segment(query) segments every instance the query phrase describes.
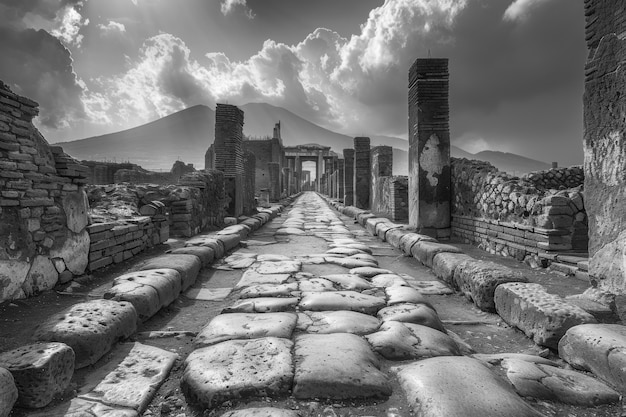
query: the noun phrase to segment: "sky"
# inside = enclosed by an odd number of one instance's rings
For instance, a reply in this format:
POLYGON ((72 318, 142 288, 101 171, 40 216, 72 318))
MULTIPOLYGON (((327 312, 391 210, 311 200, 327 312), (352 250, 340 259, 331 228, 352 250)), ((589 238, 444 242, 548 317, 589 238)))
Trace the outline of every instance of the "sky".
POLYGON ((415 58, 449 57, 451 143, 471 152, 494 150, 517 153, 547 162, 558 161, 562 166, 582 163, 582 103, 585 58, 583 0, 557 0, 0 0, 0 78, 16 92, 40 102, 40 114, 34 122, 51 144, 132 128, 199 103, 214 107, 216 102, 242 105, 251 102, 264 102, 285 108, 321 126, 348 135, 384 135, 408 138, 407 106, 408 70, 415 58))

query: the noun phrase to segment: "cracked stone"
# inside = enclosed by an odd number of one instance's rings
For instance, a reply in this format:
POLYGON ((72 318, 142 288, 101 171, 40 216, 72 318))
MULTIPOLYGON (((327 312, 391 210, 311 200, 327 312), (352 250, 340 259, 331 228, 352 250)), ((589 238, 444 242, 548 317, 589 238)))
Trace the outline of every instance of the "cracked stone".
POLYGON ((212 319, 199 333, 194 341, 194 346, 197 348, 209 346, 229 340, 242 339, 253 339, 265 337, 290 338, 296 325, 297 315, 293 313, 269 313, 257 314, 231 313, 219 315, 212 319))
POLYGON ((358 312, 341 310, 339 311, 325 311, 317 312, 305 311, 298 314, 297 329, 304 332, 321 334, 340 333, 350 333, 360 335, 369 334, 374 332, 379 328, 380 322, 376 317, 358 312))

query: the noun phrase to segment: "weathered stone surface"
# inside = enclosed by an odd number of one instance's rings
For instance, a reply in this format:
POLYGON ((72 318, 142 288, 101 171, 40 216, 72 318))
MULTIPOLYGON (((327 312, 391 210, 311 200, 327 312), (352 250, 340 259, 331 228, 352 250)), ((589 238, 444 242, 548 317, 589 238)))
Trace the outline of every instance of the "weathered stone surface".
POLYGON ((310 292, 333 291, 335 290, 333 283, 325 279, 319 278, 310 278, 298 281, 298 287, 301 292, 310 292))
POLYGON ((89 401, 78 398, 74 398, 68 403, 64 403, 52 408, 48 408, 43 411, 29 415, 35 417, 138 417, 139 415, 135 410, 124 408, 107 406, 99 402, 89 401))
POLYGON ((25 296, 24 292, 21 287, 25 280, 31 266, 30 262, 14 260, 2 260, 0 263, 0 300, 9 300, 17 298, 24 298, 25 296))
POLYGON ((461 250, 455 246, 428 241, 420 241, 411 247, 411 254, 423 264, 429 267, 433 267, 433 258, 440 253, 461 253, 461 250))
POLYGON ((542 285, 534 283, 506 283, 496 287, 494 300, 497 312, 507 323, 520 329, 537 344, 557 349, 559 341, 568 329, 579 324, 592 323, 596 321, 594 317, 580 308, 567 303, 559 296, 547 293, 542 285))
POLYGON ((559 343, 559 356, 576 368, 589 371, 616 388, 622 393, 626 392, 626 326, 614 324, 583 324, 569 329, 559 343))
POLYGON ((399 244, 399 248, 403 253, 407 255, 411 255, 411 248, 417 243, 421 241, 426 241, 437 242, 434 238, 428 236, 415 233, 407 233, 401 237, 399 244))
POLYGON ((491 312, 495 311, 494 296, 495 290, 498 285, 509 282, 527 282, 528 280, 522 276, 520 272, 499 264, 491 262, 476 260, 471 260, 460 263, 455 269, 454 278, 457 287, 482 310, 491 312))
POLYGON ((394 228, 396 229, 389 230, 385 235, 385 240, 390 243, 393 247, 398 248, 400 248, 400 242, 403 236, 409 233, 409 232, 403 229, 399 228, 394 228))
POLYGON ((336 240, 334 244, 328 245, 332 248, 343 247, 357 249, 363 252, 370 254, 372 253, 372 249, 366 245, 364 244, 353 241, 347 241, 339 242, 339 244, 336 240))
POLYGON ((231 306, 223 310, 224 313, 260 313, 277 312, 290 311, 294 310, 300 299, 295 297, 282 298, 270 297, 259 297, 257 298, 253 298, 243 299, 236 302, 231 306))
POLYGON ((1 367, 0 368, 0 417, 8 417, 18 397, 18 391, 14 381, 13 377, 9 371, 1 367))
POLYGON ((113 280, 113 287, 128 282, 150 286, 156 290, 161 307, 167 306, 176 300, 181 291, 182 282, 178 271, 174 269, 164 268, 160 269, 150 269, 132 272, 119 276, 113 280))
POLYGON ((22 284, 22 288, 27 296, 53 288, 56 284, 60 276, 50 258, 46 256, 38 255, 34 259, 26 278, 22 284))
POLYGON ((260 274, 289 274, 298 272, 301 268, 302 264, 298 261, 277 261, 273 262, 268 261, 264 262, 260 262, 254 265, 253 269, 260 274))
POLYGON ((33 408, 41 408, 49 404, 56 395, 62 394, 69 385, 74 371, 75 356, 73 351, 68 345, 61 343, 38 343, 30 345, 23 346, 8 352, 0 353, 0 368, 5 368, 11 372, 15 381, 19 394, 17 405, 22 407, 33 408))
POLYGON ((206 301, 220 301, 225 299, 231 293, 232 289, 228 287, 218 288, 194 288, 192 287, 185 292, 184 296, 189 299, 199 300, 206 301))
POLYGON ((287 394, 292 386, 293 376, 291 349, 293 345, 292 341, 285 339, 268 337, 249 340, 236 340, 226 341, 219 344, 195 350, 186 359, 184 372, 181 384, 183 391, 190 402, 199 404, 205 407, 212 407, 230 399, 253 396, 263 396, 287 394))
POLYGON ((297 315, 293 313, 275 313, 255 314, 231 313, 229 314, 222 314, 215 317, 202 329, 194 340, 194 344, 196 348, 208 346, 228 340, 239 339, 252 339, 264 337, 290 338, 293 331, 296 325, 297 315))
POLYGON ((346 268, 370 267, 376 267, 376 264, 370 261, 345 257, 329 257, 325 257, 326 262, 336 264, 346 268))
POLYGON ((88 219, 89 205, 86 193, 81 189, 77 192, 73 193, 69 193, 63 198, 62 203, 63 209, 66 215, 68 229, 75 233, 80 233, 88 225, 89 217, 88 219))
POLYGON ((349 256, 361 253, 365 253, 362 251, 357 249, 344 247, 335 247, 337 248, 332 248, 326 251, 327 254, 349 256))
POLYGON ((241 288, 258 285, 265 284, 282 284, 289 280, 290 274, 286 273, 276 274, 263 274, 251 269, 245 271, 240 280, 236 285, 235 288, 241 288))
POLYGON ((428 281, 411 279, 406 274, 400 274, 409 284, 412 287, 416 289, 425 295, 443 295, 452 294, 455 292, 444 283, 439 281, 428 281))
POLYGON ((67 269, 75 275, 82 275, 85 271, 87 267, 90 242, 90 238, 87 230, 83 230, 79 233, 74 233, 68 230, 65 238, 60 246, 53 246, 50 250, 50 258, 62 258, 64 261, 67 269))
POLYGON ((216 239, 220 241, 223 245, 226 253, 227 252, 237 247, 243 238, 238 234, 222 234, 216 236, 215 235, 216 239))
POLYGON ((615 240, 608 242, 603 242, 602 247, 598 246, 597 252, 590 258, 589 265, 589 271, 600 288, 606 291, 617 294, 626 294, 626 255, 626 230, 620 233, 615 240))
POLYGON ((205 236, 198 236, 188 240, 184 243, 186 247, 201 246, 205 246, 210 248, 214 250, 215 254, 215 259, 222 258, 225 252, 225 248, 223 243, 213 237, 205 236))
POLYGON ((397 286, 410 286, 403 278, 398 275, 394 274, 381 274, 374 276, 371 280, 373 286, 382 288, 386 287, 397 286))
POLYGON ((37 328, 33 337, 37 341, 53 341, 65 343, 73 349, 75 354, 75 365, 77 369, 93 364, 112 348, 113 344, 118 340, 129 337, 135 332, 138 318, 135 310, 131 303, 123 302, 117 302, 109 300, 94 300, 77 304, 51 317, 37 328))
POLYGON ((287 256, 278 254, 261 254, 256 257, 257 261, 261 262, 265 262, 270 261, 270 262, 277 261, 287 261, 291 260, 291 258, 287 256))
POLYGON ((131 281, 126 281, 118 284, 107 290, 103 296, 104 299, 108 299, 116 301, 125 301, 131 303, 135 309, 140 320, 144 321, 150 318, 160 310, 161 306, 159 295, 157 291, 154 287, 131 281))
POLYGON ((342 333, 322 335, 305 334, 297 336, 295 343, 295 373, 293 395, 299 399, 314 398, 342 399, 355 398, 385 397, 390 395, 392 391, 387 377, 380 369, 379 361, 366 342, 360 337, 352 334, 342 333))
POLYGON ((240 224, 235 224, 237 225, 232 225, 224 228, 216 233, 216 235, 220 236, 227 235, 239 235, 241 239, 245 239, 249 233, 250 229, 244 225, 240 224))
POLYGON ((378 262, 376 258, 372 255, 365 253, 361 253, 359 254, 351 255, 346 258, 353 259, 361 260, 365 261, 370 262, 373 264, 378 265, 378 262))
POLYGON ((340 333, 349 333, 361 335, 373 333, 378 329, 380 322, 378 319, 372 316, 352 311, 327 311, 315 312, 305 311, 298 314, 297 329, 304 332, 321 334, 340 333))
POLYGON ((245 409, 227 412, 221 416, 225 417, 299 417, 302 415, 298 412, 293 410, 288 410, 269 407, 264 407, 260 408, 245 409))
POLYGON ((176 270, 179 272, 181 279, 181 289, 184 291, 195 283, 196 279, 201 268, 201 263, 198 257, 194 255, 180 254, 168 254, 149 259, 141 268, 141 270, 146 270, 167 268, 176 270))
POLYGON ((380 274, 392 274, 393 272, 389 270, 380 268, 370 267, 358 267, 350 269, 350 274, 353 274, 368 278, 374 277, 380 274))
POLYGON ((527 404, 518 396, 509 384, 494 374, 484 365, 480 361, 466 357, 436 357, 422 360, 409 365, 398 367, 398 378, 411 406, 420 417, 541 417, 542 415, 527 404))
POLYGON ((205 246, 190 246, 174 249, 166 253, 175 254, 182 254, 193 255, 197 256, 200 260, 203 268, 211 264, 215 258, 215 252, 212 248, 205 246))
POLYGON ((344 310, 355 311, 370 314, 374 314, 380 309, 385 306, 385 300, 381 298, 352 291, 337 291, 335 292, 318 292, 302 293, 302 299, 299 304, 300 310, 321 311, 333 311, 344 310))
POLYGON ((423 304, 410 304, 399 304, 381 309, 378 313, 378 317, 384 322, 393 321, 417 324, 426 326, 445 333, 444 326, 435 310, 433 308, 423 304))
POLYGON ((367 340, 372 346, 373 350, 379 353, 387 359, 394 360, 418 359, 439 356, 452 356, 461 354, 458 346, 452 338, 443 332, 425 326, 409 323, 403 323, 395 321, 386 321, 381 326, 378 332, 365 336, 367 340))
POLYGON ((298 283, 294 282, 295 283, 277 284, 264 284, 256 285, 244 288, 239 294, 240 298, 274 297, 286 297, 299 296, 298 283))
POLYGON ((454 274, 456 267, 464 261, 468 261, 473 259, 471 256, 461 253, 440 252, 433 257, 432 270, 435 276, 449 284, 454 284, 454 274))
POLYGON ((385 290, 387 297, 387 305, 391 306, 392 305, 405 303, 420 304, 424 304, 430 306, 430 304, 422 293, 415 289, 410 287, 398 286, 394 286, 388 287, 385 290))
POLYGON ((274 233, 277 235, 306 235, 305 231, 301 229, 293 227, 286 227, 279 229, 274 233))
POLYGON ((343 289, 350 290, 360 291, 372 288, 372 286, 369 282, 362 278, 353 274, 333 274, 320 277, 327 280, 328 280, 342 287, 343 289))

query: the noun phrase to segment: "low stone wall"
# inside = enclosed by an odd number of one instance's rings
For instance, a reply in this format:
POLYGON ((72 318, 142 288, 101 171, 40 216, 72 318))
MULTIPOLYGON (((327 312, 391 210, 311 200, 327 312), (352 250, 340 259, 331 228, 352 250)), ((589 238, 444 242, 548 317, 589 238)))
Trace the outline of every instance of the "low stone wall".
POLYGON ((386 176, 377 178, 372 185, 377 198, 373 203, 371 211, 376 214, 383 216, 395 221, 407 221, 408 217, 408 176, 386 176))
POLYGON ((527 174, 522 177, 522 179, 531 183, 539 189, 557 189, 559 190, 575 188, 584 184, 584 171, 582 166, 571 166, 573 167, 554 168, 549 170, 539 171, 527 174))

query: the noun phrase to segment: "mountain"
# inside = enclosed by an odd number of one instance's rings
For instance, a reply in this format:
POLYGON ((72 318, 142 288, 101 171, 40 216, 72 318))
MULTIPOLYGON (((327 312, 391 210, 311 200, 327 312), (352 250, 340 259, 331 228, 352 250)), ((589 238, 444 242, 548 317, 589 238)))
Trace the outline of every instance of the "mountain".
POLYGON ((496 151, 482 151, 473 155, 471 159, 483 160, 489 162, 501 171, 504 171, 513 175, 522 175, 526 173, 543 170, 551 168, 551 164, 525 157, 515 154, 496 151))

